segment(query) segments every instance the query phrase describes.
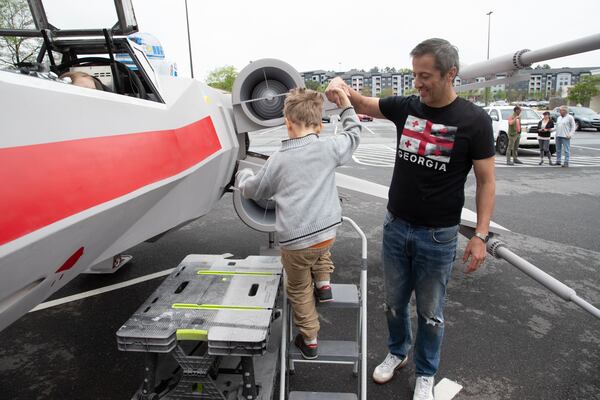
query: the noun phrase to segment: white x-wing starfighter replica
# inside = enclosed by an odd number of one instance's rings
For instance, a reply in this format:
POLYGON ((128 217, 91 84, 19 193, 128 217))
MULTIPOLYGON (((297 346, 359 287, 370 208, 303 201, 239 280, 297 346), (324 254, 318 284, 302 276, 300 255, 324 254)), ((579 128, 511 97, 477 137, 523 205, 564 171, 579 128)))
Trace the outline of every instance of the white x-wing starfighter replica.
MULTIPOLYGON (((35 27, 30 30, 0 29, 0 36, 39 37, 43 44, 35 63, 0 70, 0 330, 5 328, 82 272, 106 272, 111 270, 113 257, 144 241, 150 241, 209 212, 231 185, 237 162, 247 158, 248 132, 283 125, 283 101, 288 90, 304 84, 299 74, 289 64, 273 59, 255 61, 241 71, 230 94, 213 89, 197 80, 157 74, 144 49, 126 38, 138 30, 131 0, 115 0, 111 13, 100 13, 97 19, 103 21, 100 28, 68 28, 50 19, 60 17, 63 10, 47 10, 41 0, 28 0, 35 27), (97 90, 79 87, 59 78, 64 72, 84 71, 99 80, 97 90)), ((524 50, 463 69, 463 80, 507 71, 512 80, 518 79, 516 71, 534 62, 600 48, 600 34, 532 52, 524 50)), ((245 222, 258 229, 269 230, 268 224, 254 221, 252 215, 265 215, 259 206, 241 202, 238 197, 235 208, 245 222)), ((476 220, 474 213, 463 210, 463 233, 468 235, 476 220)), ((575 292, 561 287, 559 295, 569 301, 575 292)), ((337 184, 358 190, 355 178, 337 184)), ((58 2, 48 2, 47 7, 57 6, 58 2)), ((498 245, 491 250, 498 257, 498 245)))
POLYGON ((116 0, 109 29, 59 29, 49 18, 41 0, 29 0, 36 29, 27 31, 0 31, 4 35, 41 37, 43 45, 36 63, 0 71, 0 330, 6 327, 79 274, 112 264, 112 257, 137 244, 157 237, 209 212, 229 187, 238 160, 245 158, 248 141, 246 132, 283 124, 282 108, 285 92, 304 83, 291 66, 277 60, 261 60, 253 63, 241 73, 233 95, 216 90, 196 80, 157 75, 144 50, 126 37, 138 30, 130 0, 116 0), (83 71, 101 80, 102 90, 83 88, 63 81, 57 77, 68 71, 83 71), (131 59, 128 67, 118 59, 131 59))

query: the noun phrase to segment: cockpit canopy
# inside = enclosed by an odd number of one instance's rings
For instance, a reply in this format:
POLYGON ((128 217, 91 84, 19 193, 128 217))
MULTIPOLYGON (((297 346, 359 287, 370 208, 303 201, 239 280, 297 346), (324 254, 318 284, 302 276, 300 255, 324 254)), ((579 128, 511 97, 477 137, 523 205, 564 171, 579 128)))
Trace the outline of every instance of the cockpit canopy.
MULTIPOLYGON (((40 77, 39 71, 49 70, 51 76, 60 76, 67 72, 85 72, 101 82, 104 89, 118 94, 160 102, 164 102, 159 92, 156 74, 143 49, 126 37, 136 32, 138 28, 131 0, 89 0, 83 1, 61 0, 27 0, 30 15, 24 15, 19 26, 0 26, 0 36, 8 36, 20 38, 36 38, 41 44, 35 62, 31 62, 15 65, 21 73, 35 72, 40 77)), ((23 15, 26 11, 25 0, 11 0, 15 2, 22 2, 23 15)))
MULTIPOLYGON (((26 36, 39 37, 41 29, 51 31, 53 37, 94 36, 103 36, 103 29, 108 29, 113 36, 126 36, 139 31, 131 0, 87 0, 83 1, 61 0, 27 0, 30 14, 33 25, 20 27, 10 26, 0 26, 0 35, 6 35, 10 31, 13 36, 26 36)), ((21 0, 24 4, 26 0, 21 0)))

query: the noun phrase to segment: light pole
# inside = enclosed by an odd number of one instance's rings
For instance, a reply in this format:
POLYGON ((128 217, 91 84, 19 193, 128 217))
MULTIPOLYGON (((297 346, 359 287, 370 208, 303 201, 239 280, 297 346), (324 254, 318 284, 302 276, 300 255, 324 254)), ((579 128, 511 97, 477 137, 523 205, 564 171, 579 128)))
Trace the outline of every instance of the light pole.
POLYGON ((487 52, 487 58, 489 61, 490 47, 490 33, 491 19, 491 15, 493 12, 494 11, 490 11, 486 14, 488 17, 488 33, 487 52))
POLYGON ((187 0, 185 0, 186 21, 187 30, 188 42, 189 53, 190 65, 191 77, 193 80, 194 76, 193 66, 192 57, 192 51, 190 33, 189 23, 188 8, 187 0))
MULTIPOLYGON (((487 60, 489 60, 490 48, 490 35, 491 19, 491 15, 493 12, 492 10, 485 14, 488 16, 488 31, 487 52, 487 60)), ((489 90, 490 92, 489 86, 486 86, 485 93, 485 104, 487 107, 489 100, 489 90)))

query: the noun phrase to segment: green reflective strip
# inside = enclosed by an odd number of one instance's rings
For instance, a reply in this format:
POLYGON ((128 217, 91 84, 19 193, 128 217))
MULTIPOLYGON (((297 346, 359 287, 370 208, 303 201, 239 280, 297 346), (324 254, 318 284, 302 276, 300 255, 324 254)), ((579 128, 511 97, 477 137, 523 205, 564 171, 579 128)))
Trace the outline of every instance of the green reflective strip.
POLYGON ((177 340, 183 341, 184 340, 207 341, 208 330, 190 329, 177 329, 176 334, 177 340))
POLYGON ((254 306, 231 306, 225 305, 203 304, 194 304, 178 303, 172 304, 172 308, 177 309, 189 309, 212 310, 265 310, 266 308, 254 306))
POLYGON ((232 275, 232 276, 236 275, 263 276, 270 276, 275 275, 275 273, 267 272, 251 272, 229 271, 207 270, 200 270, 196 272, 199 275, 232 275))

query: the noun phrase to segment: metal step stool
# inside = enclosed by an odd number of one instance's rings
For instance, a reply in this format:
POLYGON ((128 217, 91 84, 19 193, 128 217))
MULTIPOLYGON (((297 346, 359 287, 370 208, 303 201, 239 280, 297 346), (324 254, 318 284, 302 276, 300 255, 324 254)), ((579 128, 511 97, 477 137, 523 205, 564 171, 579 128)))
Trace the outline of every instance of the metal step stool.
POLYGON ((358 400, 359 396, 361 400, 366 400, 366 358, 367 350, 366 346, 367 320, 366 312, 367 308, 366 294, 367 272, 367 242, 366 237, 356 223, 347 217, 343 217, 344 221, 349 223, 359 234, 362 240, 362 267, 360 275, 360 285, 346 284, 332 284, 333 301, 322 303, 317 303, 317 307, 322 310, 333 308, 355 309, 357 314, 356 341, 328 340, 319 340, 319 354, 317 358, 312 360, 304 359, 294 343, 289 340, 292 338, 293 326, 291 311, 287 301, 287 295, 284 284, 283 299, 283 319, 284 327, 281 340, 281 347, 280 400, 291 400, 358 400), (288 373, 294 373, 294 363, 317 363, 339 365, 353 365, 353 373, 360 378, 358 384, 358 393, 314 392, 289 391, 289 385, 287 381, 288 373))

